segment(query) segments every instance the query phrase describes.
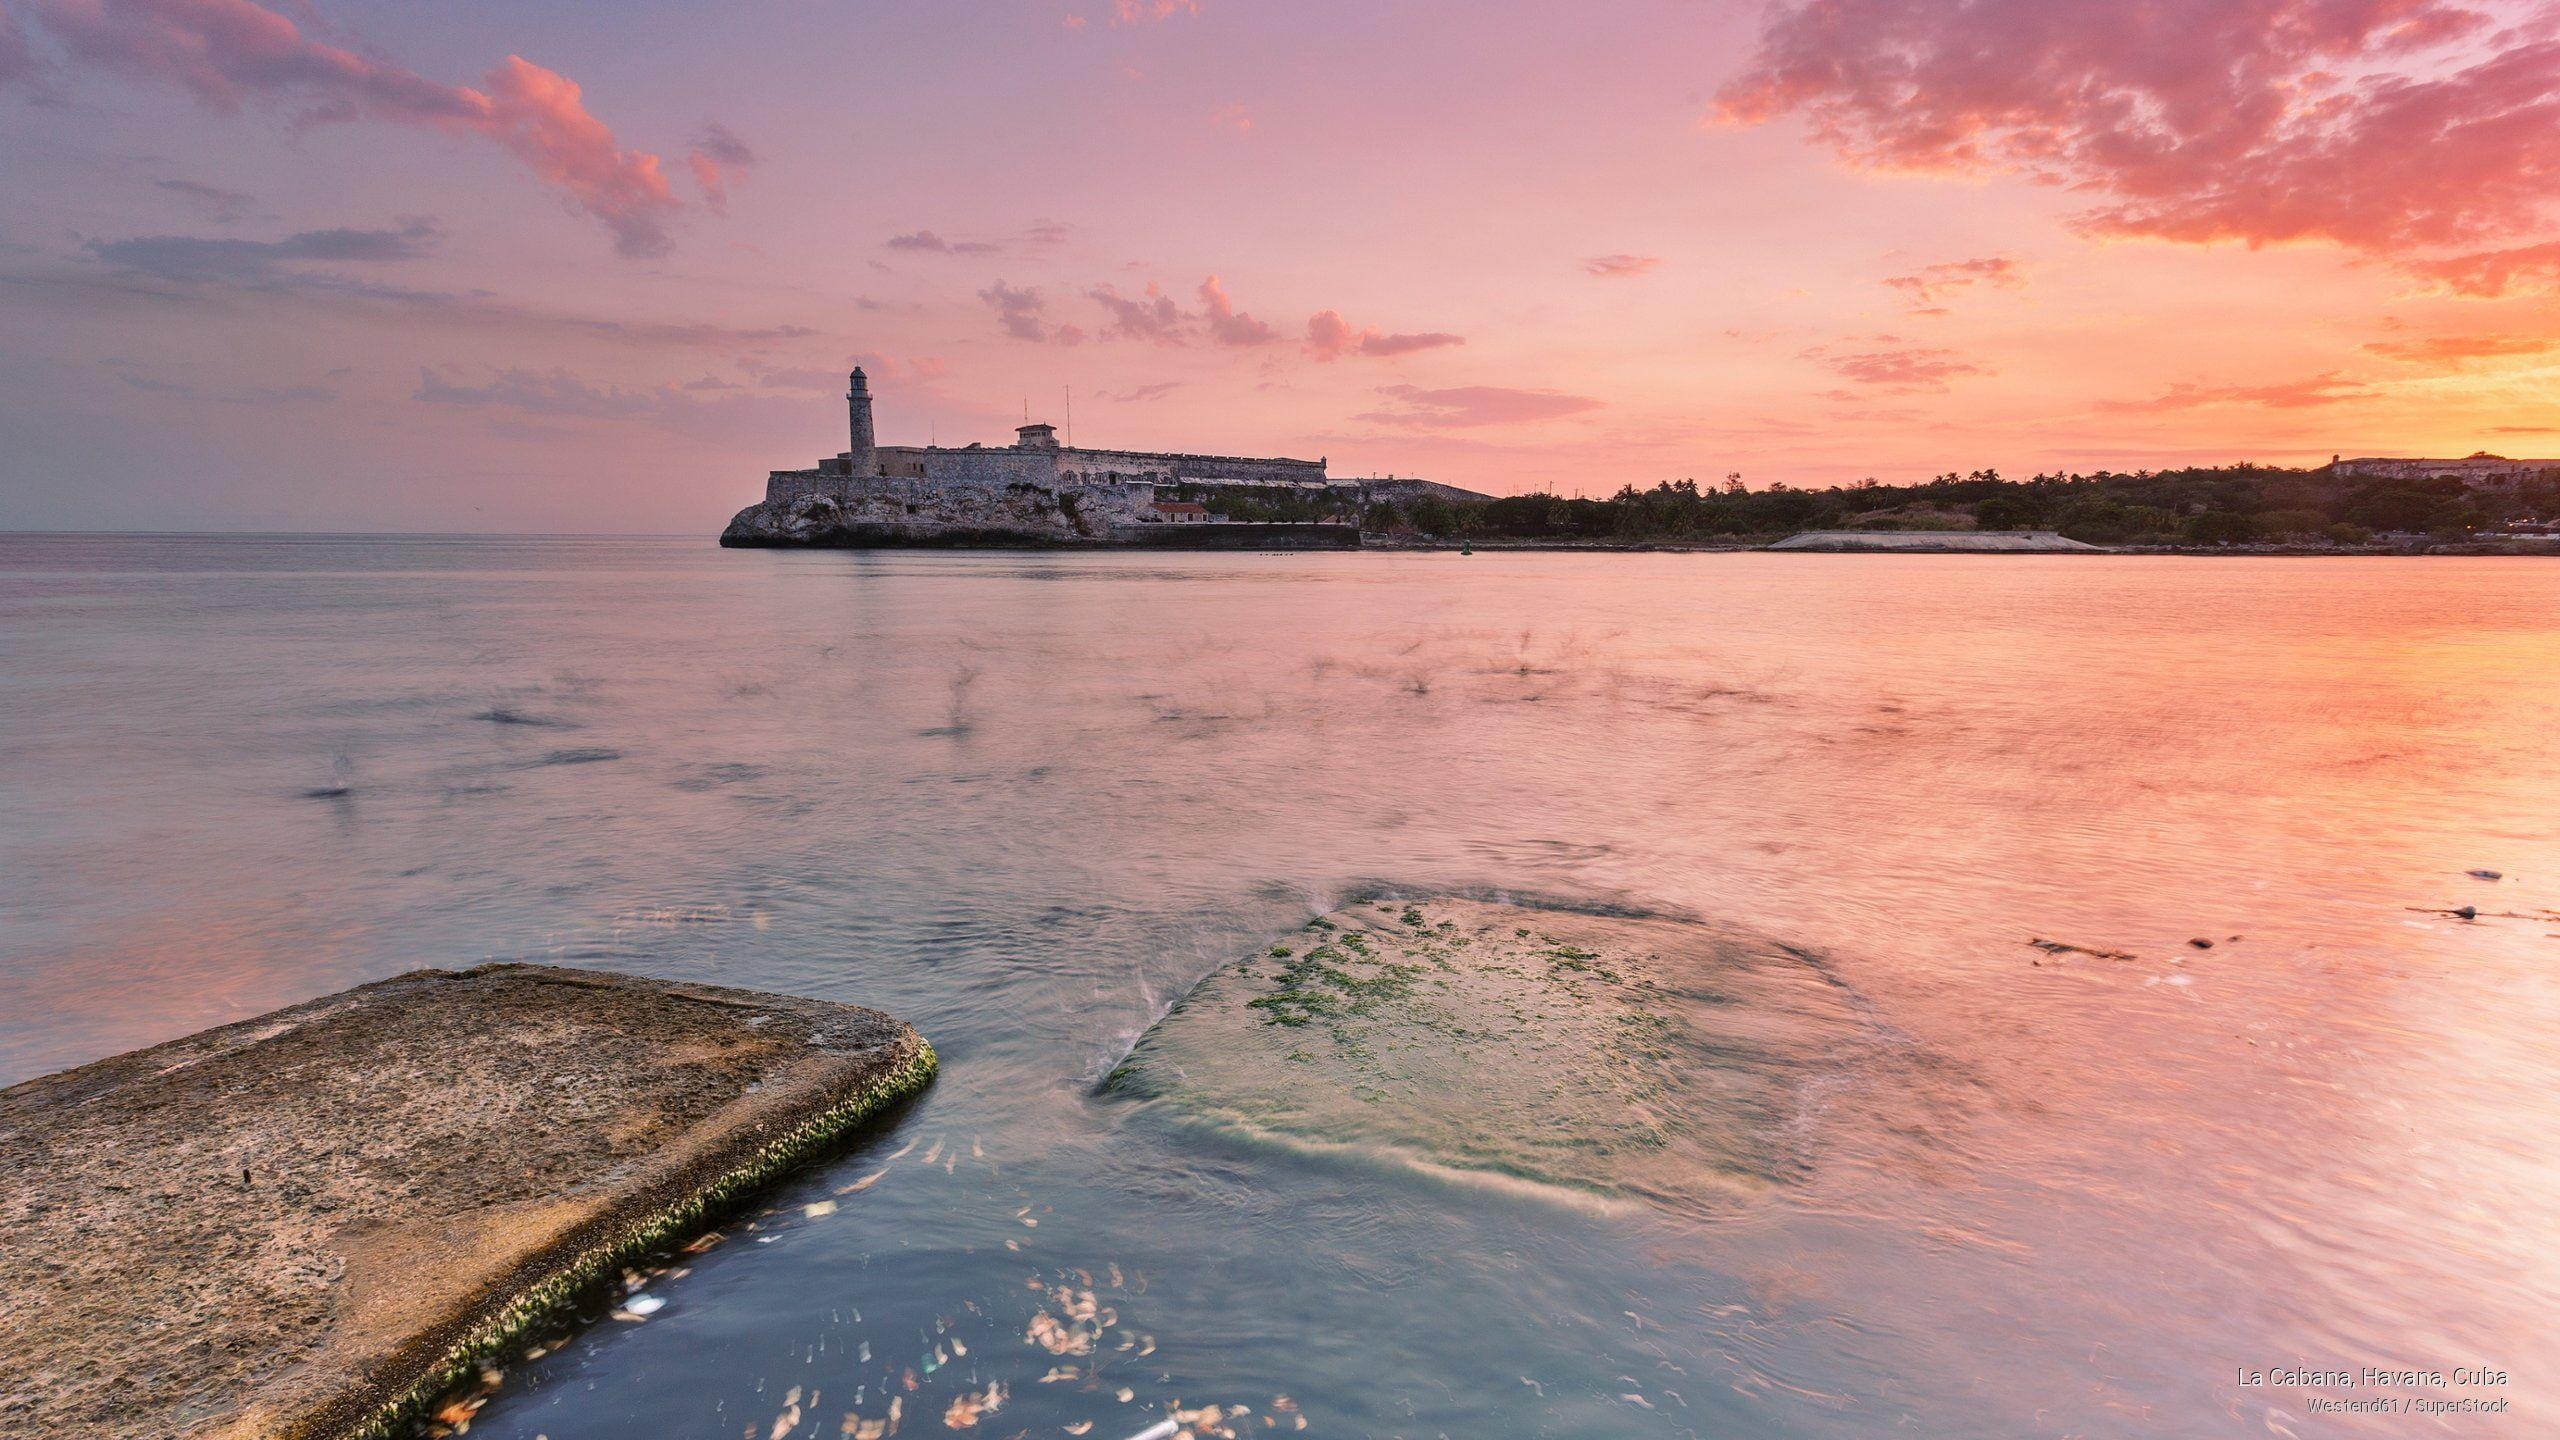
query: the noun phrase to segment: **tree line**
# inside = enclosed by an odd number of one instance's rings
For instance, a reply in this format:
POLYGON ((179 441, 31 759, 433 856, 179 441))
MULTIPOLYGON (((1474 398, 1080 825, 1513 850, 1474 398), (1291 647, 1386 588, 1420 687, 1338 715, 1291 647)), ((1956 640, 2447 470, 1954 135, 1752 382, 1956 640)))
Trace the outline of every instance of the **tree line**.
POLYGON ((2547 474, 2506 489, 2474 490, 2458 479, 2415 480, 2243 464, 2155 471, 2044 474, 2013 481, 1992 470, 1943 474, 1915 484, 1887 485, 1871 479, 1818 491, 1779 484, 1750 490, 1735 475, 1716 487, 1683 478, 1640 489, 1630 483, 1603 500, 1536 493, 1461 504, 1435 499, 1368 506, 1363 528, 1434 536, 1607 541, 1777 537, 1805 530, 2053 530, 2073 539, 2100 545, 2277 543, 2360 545, 2381 532, 2415 533, 2455 541, 2509 521, 2560 515, 2560 475, 2547 474))

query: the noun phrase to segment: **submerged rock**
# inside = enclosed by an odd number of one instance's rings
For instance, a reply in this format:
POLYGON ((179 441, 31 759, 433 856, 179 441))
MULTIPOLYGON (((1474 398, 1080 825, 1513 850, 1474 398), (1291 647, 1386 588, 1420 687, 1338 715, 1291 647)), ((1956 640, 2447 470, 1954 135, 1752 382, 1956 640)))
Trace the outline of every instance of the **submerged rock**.
POLYGON ((1148 1033, 1104 1083, 1106 1092, 1152 1099, 1167 1117, 1250 1138, 1360 1153, 1411 1168, 1523 1181, 1596 1195, 1638 1197, 1681 1208, 1728 1202, 1808 1175, 1813 1093, 1891 1048, 1851 991, 1814 956, 1749 932, 1666 918, 1626 918, 1467 900, 1360 903, 1319 919, 1264 955, 1215 972, 1148 1033))

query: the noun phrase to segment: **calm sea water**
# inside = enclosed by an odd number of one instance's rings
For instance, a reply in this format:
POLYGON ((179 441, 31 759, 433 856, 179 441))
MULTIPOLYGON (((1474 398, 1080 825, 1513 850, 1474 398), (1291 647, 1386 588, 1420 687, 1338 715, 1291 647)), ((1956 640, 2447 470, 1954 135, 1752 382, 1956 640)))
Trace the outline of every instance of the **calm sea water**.
POLYGON ((905 1434, 941 1433, 953 1398, 1007 1387, 976 1435, 1134 1434, 1172 1402, 1253 1406, 1243 1430, 1333 1436, 2027 1436, 2552 1434, 2560 1420, 2560 986, 2560 591, 2560 565, 2523 560, 1714 556, 727 554, 695 541, 0 538, 0 1081, 12 1081, 417 966, 535 959, 860 1001, 910 1019, 946 1059, 930 1096, 654 1291, 669 1303, 644 1324, 603 1324, 508 1377, 473 1436, 836 1436, 900 1398, 905 1434), (1190 985, 1354 894, 1524 891, 1732 921, 1824 956, 1869 1017, 1933 1060, 1929 1102, 1806 1111, 1807 1180, 1740 1208, 1595 1207, 1183 1133, 1093 1085, 1190 985), (2504 1370, 2504 1386, 2396 1393, 2505 1398, 2504 1416, 2338 1418, 2236 1372, 2287 1366, 2504 1370), (1024 1335, 1061 1283, 1117 1312, 1093 1384, 1024 1335), (2038 936, 2137 958, 2046 957, 2038 936), (877 1173, 831 1215, 800 1208, 877 1173))

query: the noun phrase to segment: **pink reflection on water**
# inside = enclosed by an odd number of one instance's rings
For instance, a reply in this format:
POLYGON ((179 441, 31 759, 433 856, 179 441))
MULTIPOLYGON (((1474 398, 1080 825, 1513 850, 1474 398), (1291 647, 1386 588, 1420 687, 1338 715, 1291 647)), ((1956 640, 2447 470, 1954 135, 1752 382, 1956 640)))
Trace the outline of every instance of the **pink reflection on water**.
POLYGON ((863 999, 916 1017, 1004 1107, 985 1118, 998 1150, 1030 1153, 1095 1127, 1080 1090, 1174 994, 1362 882, 1557 892, 1722 917, 1825 954, 1878 1017, 1935 1057, 1952 1122, 1836 1105, 1813 1183, 1747 1225, 1646 1229, 1629 1250, 1737 1277, 1750 1314, 1691 1322, 1770 1414, 1841 1416, 1839 1433, 1971 1416, 1984 1433, 2394 1433, 2233 1386, 2244 1364, 2484 1364, 2508 1370, 2520 1414, 2560 1405, 2553 1102, 2557 923, 2421 915, 2409 907, 2559 908, 2560 569, 2543 563, 1810 556, 792 556, 629 545, 523 550, 392 546, 255 563, 142 552, 88 568, 0 564, 7 838, 0 1058, 16 1078, 417 965, 539 957, 863 999), (2046 956, 2035 936, 2138 957, 2046 956))

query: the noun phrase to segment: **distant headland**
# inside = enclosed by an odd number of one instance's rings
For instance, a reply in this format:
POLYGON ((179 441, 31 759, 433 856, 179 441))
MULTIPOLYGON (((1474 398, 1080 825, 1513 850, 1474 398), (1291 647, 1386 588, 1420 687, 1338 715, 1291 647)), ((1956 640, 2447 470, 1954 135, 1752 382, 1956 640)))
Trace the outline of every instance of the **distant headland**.
POLYGON ((849 448, 808 468, 770 472, 764 500, 737 513, 720 539, 731 547, 874 548, 995 546, 1286 549, 1416 548, 1751 549, 1852 552, 2512 553, 2560 549, 2560 459, 2343 457, 2309 468, 2250 465, 2004 477, 1991 469, 1892 486, 1871 480, 1824 489, 1671 480, 1598 498, 1540 493, 1496 497, 1416 478, 1333 480, 1326 461, 1086 448, 1062 444, 1053 425, 1025 423, 1011 446, 882 446, 875 443, 868 377, 853 369, 848 388, 849 448))
POLYGON ((1684 479, 1621 488, 1604 499, 1527 493, 1459 507, 1410 506, 1403 519, 1420 532, 1486 546, 1900 551, 1945 550, 1981 553, 2160 552, 2225 554, 2540 553, 2560 547, 2560 461, 2475 454, 2457 459, 2345 458, 2301 468, 2247 464, 2007 477, 1988 469, 1902 484, 1865 481, 1818 490, 1777 483, 1748 489, 1736 475, 1715 486, 1684 479))
POLYGON ((1109 546, 1199 549, 1357 549, 1363 516, 1376 504, 1434 500, 1444 504, 1481 503, 1492 497, 1412 478, 1338 482, 1327 477, 1327 461, 1082 448, 1063 445, 1050 423, 1024 424, 1009 447, 878 446, 867 376, 857 367, 848 376, 849 448, 809 469, 770 472, 764 500, 739 512, 721 536, 722 546, 744 547, 869 548, 992 546, 1109 546), (1248 513, 1227 514, 1203 502, 1234 491, 1248 513))

